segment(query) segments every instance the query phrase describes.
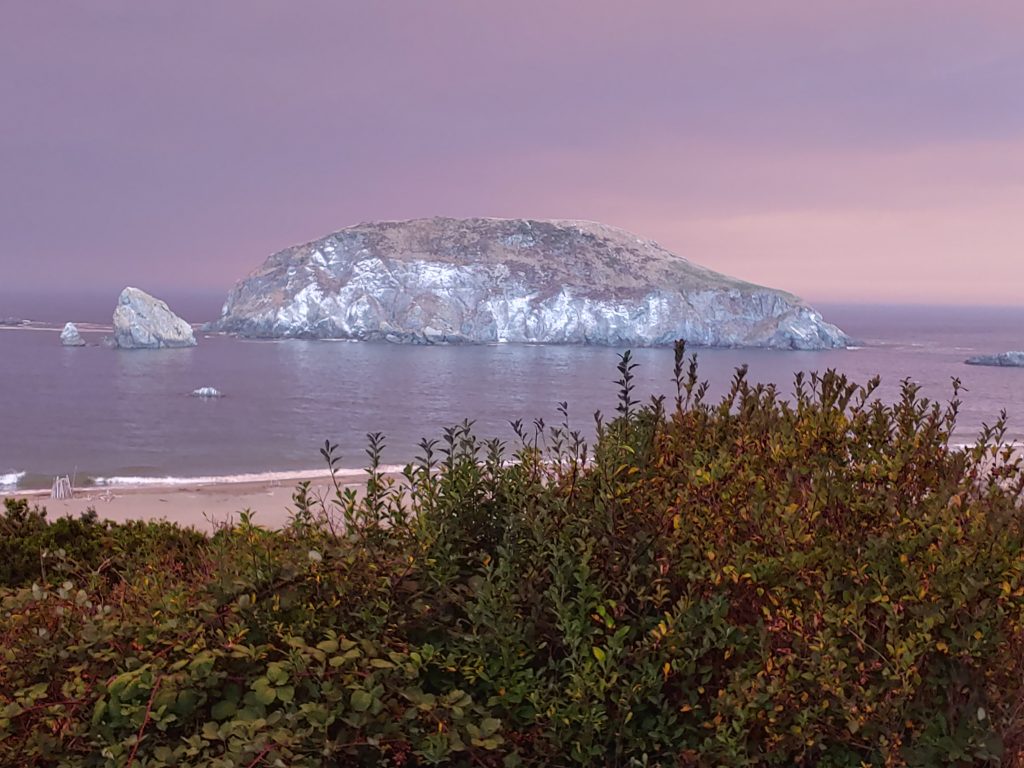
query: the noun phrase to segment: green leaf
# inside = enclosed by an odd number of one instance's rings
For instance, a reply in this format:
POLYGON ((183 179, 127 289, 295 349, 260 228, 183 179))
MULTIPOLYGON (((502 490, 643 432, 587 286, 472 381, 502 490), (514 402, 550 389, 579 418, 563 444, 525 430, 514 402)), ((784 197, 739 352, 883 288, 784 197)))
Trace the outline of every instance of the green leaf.
POLYGON ((270 682, 276 685, 283 684, 287 682, 289 676, 288 672, 280 662, 271 662, 267 668, 267 677, 270 682))
POLYGON ((173 704, 174 711, 180 715, 185 716, 189 715, 194 712, 199 700, 199 695, 193 689, 186 689, 179 692, 173 704))
POLYGON ((276 692, 270 685, 266 678, 259 678, 252 684, 252 691, 257 701, 265 706, 270 704, 276 699, 276 692))
POLYGON ((496 733, 501 726, 501 720, 494 718, 485 718, 480 724, 480 731, 483 737, 489 737, 496 733))
POLYGON ((337 652, 339 645, 337 640, 325 640, 317 644, 316 648, 328 654, 333 654, 337 652))
POLYGON ((237 706, 234 701, 218 701, 211 709, 211 717, 217 721, 225 720, 233 716, 237 711, 237 706))
POLYGON ((290 702, 294 699, 295 690, 294 686, 286 685, 277 688, 275 692, 278 700, 285 703, 290 702))
POLYGON ((373 702, 373 698, 371 694, 363 690, 357 690, 352 693, 350 701, 350 704, 353 710, 357 712, 364 712, 369 709, 373 702))
POLYGON ((606 653, 601 647, 595 646, 592 649, 592 653, 599 663, 604 663, 606 659, 606 653))
POLYGON ((255 721, 261 717, 263 713, 258 709, 248 706, 238 710, 235 716, 235 720, 250 723, 255 721))
POLYGON ((272 688, 261 688, 254 691, 255 697, 258 702, 266 706, 274 702, 276 698, 276 691, 272 688))
POLYGON ((482 739, 473 739, 473 745, 484 749, 492 750, 496 749, 504 743, 504 740, 500 737, 493 737, 482 739))

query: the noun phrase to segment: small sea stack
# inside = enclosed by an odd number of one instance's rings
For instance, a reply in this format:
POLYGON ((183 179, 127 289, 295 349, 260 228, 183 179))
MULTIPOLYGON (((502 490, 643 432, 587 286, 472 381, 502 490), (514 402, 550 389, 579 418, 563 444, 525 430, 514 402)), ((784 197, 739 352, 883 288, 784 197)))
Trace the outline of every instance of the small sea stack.
POLYGON ((61 344, 66 347, 78 347, 85 346, 86 342, 81 336, 76 326, 73 322, 67 322, 64 327, 60 335, 61 344))
POLYGON ((183 319, 170 310, 166 303, 137 288, 127 286, 120 295, 113 317, 114 346, 124 349, 155 349, 176 348, 196 346, 196 340, 191 326, 183 319))

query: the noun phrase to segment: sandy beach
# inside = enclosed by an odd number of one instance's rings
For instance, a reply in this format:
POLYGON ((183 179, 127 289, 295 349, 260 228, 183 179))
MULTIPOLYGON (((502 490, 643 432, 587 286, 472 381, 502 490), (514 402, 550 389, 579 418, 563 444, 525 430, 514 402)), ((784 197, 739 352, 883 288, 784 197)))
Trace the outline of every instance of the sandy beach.
MULTIPOLYGON (((334 493, 329 476, 325 474, 312 480, 307 476, 265 481, 131 487, 102 487, 76 488, 72 499, 58 500, 50 498, 49 491, 25 491, 0 494, 9 497, 25 498, 47 508, 49 520, 66 515, 78 516, 92 506, 101 518, 121 522, 129 520, 164 520, 206 531, 237 519, 240 512, 250 509, 255 523, 266 527, 279 527, 285 524, 294 508, 292 497, 298 483, 303 480, 310 480, 311 492, 326 495, 334 493)), ((346 476, 343 487, 361 488, 364 483, 360 477, 346 476)))

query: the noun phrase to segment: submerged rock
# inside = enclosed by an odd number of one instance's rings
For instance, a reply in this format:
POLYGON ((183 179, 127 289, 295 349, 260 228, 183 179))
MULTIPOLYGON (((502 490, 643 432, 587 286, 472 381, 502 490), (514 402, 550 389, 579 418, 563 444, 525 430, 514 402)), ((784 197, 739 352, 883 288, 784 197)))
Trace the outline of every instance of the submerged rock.
POLYGON ((68 322, 64 327, 60 335, 60 340, 62 345, 75 347, 80 346, 84 346, 87 344, 80 335, 78 330, 74 323, 68 322))
POLYGON ((740 281, 695 265, 652 242, 622 230, 590 222, 435 218, 409 221, 360 224, 276 254, 231 290, 219 319, 206 328, 254 337, 346 338, 412 343, 502 342, 661 345, 683 338, 695 345, 813 349, 843 347, 849 342, 845 334, 791 294, 740 281))
POLYGON ((993 355, 982 355, 969 358, 965 362, 970 365, 988 366, 1009 367, 1024 367, 1024 351, 1010 351, 993 355))
POLYGON ((172 312, 164 301, 160 300, 137 288, 127 287, 121 293, 113 317, 114 342, 117 347, 129 349, 154 349, 195 346, 196 342, 192 328, 187 322, 172 312))
POLYGON ((220 391, 212 387, 201 387, 192 391, 191 396, 204 399, 213 398, 220 398, 224 396, 220 391))

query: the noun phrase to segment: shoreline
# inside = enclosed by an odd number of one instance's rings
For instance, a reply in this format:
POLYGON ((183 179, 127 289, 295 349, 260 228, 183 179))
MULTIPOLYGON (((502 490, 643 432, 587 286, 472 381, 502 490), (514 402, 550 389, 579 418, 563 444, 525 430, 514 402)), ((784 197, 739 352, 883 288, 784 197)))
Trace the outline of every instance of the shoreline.
MULTIPOLYGON (((28 320, 18 325, 0 325, 0 331, 27 331, 50 332, 60 333, 63 329, 63 324, 54 324, 44 321, 36 321, 28 320)), ((77 322, 73 321, 80 332, 95 333, 113 333, 113 325, 85 322, 77 322)))
MULTIPOLYGON (((309 482, 309 495, 314 498, 329 498, 335 493, 331 475, 327 470, 295 470, 231 476, 139 478, 123 478, 139 482, 75 486, 71 499, 52 499, 49 489, 0 488, 0 506, 5 499, 26 499, 31 505, 45 508, 50 521, 63 517, 79 517, 92 507, 100 519, 121 523, 132 521, 165 521, 211 534, 227 524, 237 523, 242 512, 251 511, 254 524, 267 528, 281 528, 287 524, 295 510, 293 496, 300 482, 309 482)), ((362 492, 369 476, 365 469, 338 469, 335 476, 340 488, 362 492)), ((386 464, 381 468, 385 476, 399 478, 402 467, 386 464)), ((971 447, 972 443, 954 443, 951 448, 962 450, 971 447)))
MULTIPOLYGON (((326 496, 334 492, 329 473, 325 471, 313 472, 278 473, 271 478, 249 480, 198 482, 75 487, 72 498, 63 500, 51 499, 49 489, 14 489, 0 492, 0 498, 25 499, 46 509, 50 520, 66 516, 78 517, 92 507, 101 519, 122 522, 133 520, 153 521, 163 520, 210 533, 225 524, 238 521, 241 511, 252 511, 255 524, 276 529, 286 524, 294 510, 293 495, 299 482, 310 481, 310 494, 326 496)), ((339 484, 344 488, 360 489, 365 486, 366 472, 361 470, 339 472, 339 484)))

